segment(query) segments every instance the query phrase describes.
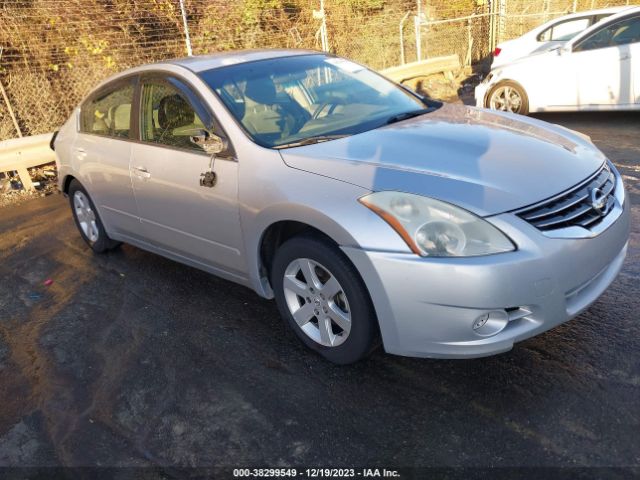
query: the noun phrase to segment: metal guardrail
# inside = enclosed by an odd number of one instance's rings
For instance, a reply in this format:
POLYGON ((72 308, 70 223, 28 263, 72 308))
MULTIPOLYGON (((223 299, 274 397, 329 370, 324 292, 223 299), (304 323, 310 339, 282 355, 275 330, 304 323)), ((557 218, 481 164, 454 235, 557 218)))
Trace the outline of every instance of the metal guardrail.
POLYGON ((26 190, 31 190, 34 188, 27 169, 55 161, 55 153, 50 149, 49 144, 53 134, 48 133, 39 135, 7 140, 0 142, 0 172, 17 171, 23 185, 26 190))
POLYGON ((402 65, 381 70, 380 73, 394 81, 400 83, 418 77, 431 75, 436 73, 447 72, 451 72, 461 68, 460 61, 458 55, 449 55, 451 56, 438 57, 409 63, 402 65))

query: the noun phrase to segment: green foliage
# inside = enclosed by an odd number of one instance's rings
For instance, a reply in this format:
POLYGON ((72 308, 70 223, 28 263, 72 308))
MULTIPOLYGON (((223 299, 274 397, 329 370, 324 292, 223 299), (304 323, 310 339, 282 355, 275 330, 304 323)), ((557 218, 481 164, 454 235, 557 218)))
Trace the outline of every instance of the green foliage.
POLYGON ((350 5, 353 9, 363 11, 382 10, 385 6, 385 0, 346 0, 346 3, 350 5))
POLYGON ((282 0, 245 0, 242 6, 243 11, 242 16, 243 23, 248 24, 254 24, 259 23, 264 14, 274 10, 283 9, 284 7, 282 0))

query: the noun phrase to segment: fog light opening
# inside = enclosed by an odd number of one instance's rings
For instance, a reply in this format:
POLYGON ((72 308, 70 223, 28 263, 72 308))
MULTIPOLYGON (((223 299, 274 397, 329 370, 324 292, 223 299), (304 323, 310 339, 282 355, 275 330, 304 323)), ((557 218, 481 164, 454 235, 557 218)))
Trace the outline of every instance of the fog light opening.
POLYGON ((491 336, 496 334, 503 330, 509 321, 509 314, 504 310, 497 310, 485 313, 476 318, 472 326, 475 333, 481 336, 491 336))

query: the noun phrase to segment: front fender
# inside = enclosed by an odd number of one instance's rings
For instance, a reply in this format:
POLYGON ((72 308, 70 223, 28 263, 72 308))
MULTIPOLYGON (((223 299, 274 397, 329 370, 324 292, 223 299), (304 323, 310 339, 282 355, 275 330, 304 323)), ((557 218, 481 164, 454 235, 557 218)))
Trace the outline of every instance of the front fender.
POLYGON ((347 183, 303 171, 285 167, 281 183, 286 183, 288 187, 277 190, 279 198, 275 198, 257 211, 244 204, 241 210, 241 218, 244 235, 248 275, 252 285, 258 294, 266 298, 272 298, 273 294, 267 278, 263 277, 261 273, 260 247, 266 231, 275 223, 285 221, 293 221, 305 224, 322 232, 342 247, 363 248, 378 250, 409 252, 408 247, 396 232, 377 215, 358 202, 358 198, 368 193, 366 189, 347 183))

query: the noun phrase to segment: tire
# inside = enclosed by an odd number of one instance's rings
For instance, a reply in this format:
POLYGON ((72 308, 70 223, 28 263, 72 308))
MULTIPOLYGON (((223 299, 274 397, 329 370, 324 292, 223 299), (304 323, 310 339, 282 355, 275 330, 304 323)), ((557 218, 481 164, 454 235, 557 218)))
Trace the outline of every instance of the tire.
POLYGON ((529 112, 529 104, 527 95, 523 87, 515 81, 502 81, 495 85, 489 92, 486 98, 485 105, 486 108, 490 108, 495 110, 506 111, 523 115, 527 115, 529 112), (511 106, 507 104, 502 108, 497 106, 501 104, 500 100, 504 101, 507 95, 510 99, 511 106), (513 98, 520 98, 516 108, 513 103, 513 98), (507 94, 510 90, 512 94, 507 94))
POLYGON ((121 243, 113 240, 109 238, 95 206, 89 195, 82 185, 74 178, 69 185, 68 193, 73 219, 83 239, 91 248, 95 253, 101 253, 118 247, 121 243))
POLYGON ((351 364, 371 354, 379 344, 379 331, 375 312, 368 292, 359 274, 343 252, 329 242, 315 237, 305 235, 292 238, 284 243, 275 253, 271 274, 271 281, 280 314, 305 345, 335 364, 351 364), (313 277, 310 283, 306 280, 309 275, 313 277))

